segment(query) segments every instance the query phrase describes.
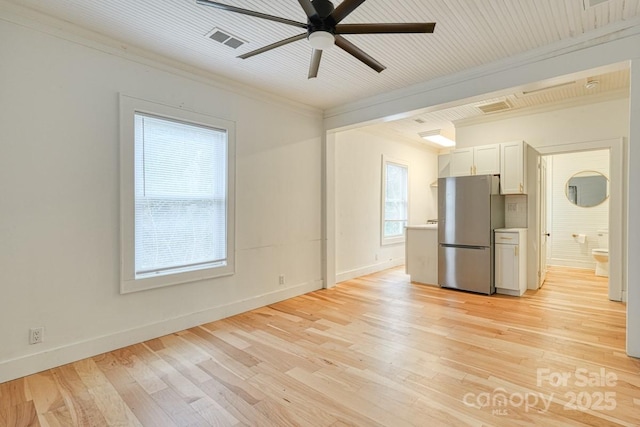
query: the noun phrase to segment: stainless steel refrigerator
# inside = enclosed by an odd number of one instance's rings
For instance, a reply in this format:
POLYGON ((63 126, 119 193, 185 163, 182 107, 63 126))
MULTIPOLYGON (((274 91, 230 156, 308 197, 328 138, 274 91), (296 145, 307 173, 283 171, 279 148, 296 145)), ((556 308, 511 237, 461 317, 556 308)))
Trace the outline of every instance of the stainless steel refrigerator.
POLYGON ((441 178, 438 181, 438 235, 439 239, 438 258, 438 282, 440 286, 486 294, 495 293, 494 276, 494 229, 504 227, 504 196, 499 194, 499 177, 492 175, 477 175, 473 176, 441 178))

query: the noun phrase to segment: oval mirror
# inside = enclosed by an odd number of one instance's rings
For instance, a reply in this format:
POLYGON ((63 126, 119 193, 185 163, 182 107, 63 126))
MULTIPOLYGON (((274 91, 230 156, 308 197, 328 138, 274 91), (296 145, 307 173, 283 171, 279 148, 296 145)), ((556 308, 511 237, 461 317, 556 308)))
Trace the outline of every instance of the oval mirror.
POLYGON ((599 205, 607 199, 609 195, 609 181, 607 177, 601 173, 596 171, 582 171, 575 174, 567 181, 565 191, 567 199, 572 203, 581 207, 591 207, 599 205))

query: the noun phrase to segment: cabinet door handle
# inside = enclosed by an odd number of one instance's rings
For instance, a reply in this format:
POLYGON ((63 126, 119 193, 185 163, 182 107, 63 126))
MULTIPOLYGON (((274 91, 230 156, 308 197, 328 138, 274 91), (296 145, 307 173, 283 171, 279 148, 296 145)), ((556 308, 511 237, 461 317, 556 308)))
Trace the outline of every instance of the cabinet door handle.
POLYGON ((523 193, 523 185, 521 182, 519 186, 520 190, 520 193, 523 193))
POLYGON ((473 166, 470 166, 470 175, 473 175, 473 166))
POLYGON ((514 253, 517 258, 519 254, 519 246, 515 246, 514 249, 514 253))
POLYGON ((474 173, 475 176, 477 173, 477 166, 474 165, 473 167, 474 173))

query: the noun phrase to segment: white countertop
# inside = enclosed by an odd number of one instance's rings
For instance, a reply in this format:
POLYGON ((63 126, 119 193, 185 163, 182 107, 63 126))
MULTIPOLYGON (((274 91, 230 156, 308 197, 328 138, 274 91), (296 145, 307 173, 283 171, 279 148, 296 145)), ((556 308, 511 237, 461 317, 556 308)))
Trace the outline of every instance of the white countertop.
POLYGON ((437 230, 438 226, 437 224, 421 224, 417 225, 410 225, 406 226, 406 229, 425 230, 437 230))
POLYGON ((528 229, 526 228, 498 228, 500 229, 496 229, 493 231, 500 232, 514 232, 525 231, 528 229))

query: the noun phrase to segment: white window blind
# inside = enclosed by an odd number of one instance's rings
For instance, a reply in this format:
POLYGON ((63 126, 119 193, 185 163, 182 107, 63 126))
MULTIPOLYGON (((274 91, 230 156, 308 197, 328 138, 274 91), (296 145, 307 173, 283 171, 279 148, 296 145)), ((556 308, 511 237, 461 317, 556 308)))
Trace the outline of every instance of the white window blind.
POLYGON ((227 265, 227 175, 228 153, 227 132, 224 130, 135 112, 135 155, 135 279, 227 265))
POLYGON ((404 233, 404 229, 408 221, 408 166, 388 161, 384 161, 384 170, 383 174, 384 180, 383 186, 384 190, 383 221, 383 225, 382 229, 383 233, 383 243, 396 243, 390 239, 396 238, 403 239, 404 233))

